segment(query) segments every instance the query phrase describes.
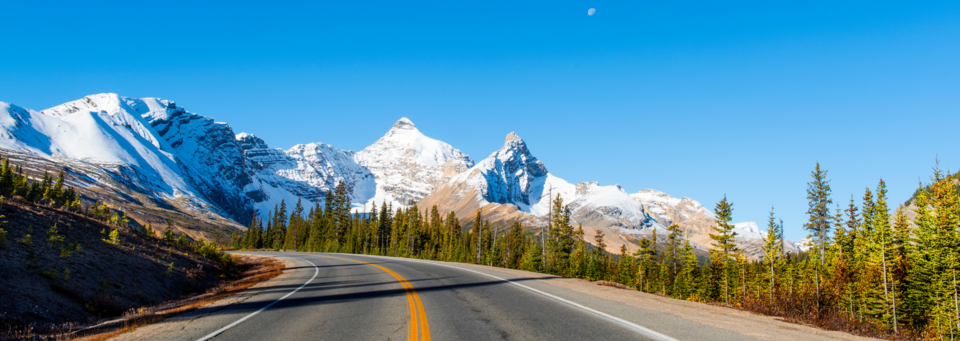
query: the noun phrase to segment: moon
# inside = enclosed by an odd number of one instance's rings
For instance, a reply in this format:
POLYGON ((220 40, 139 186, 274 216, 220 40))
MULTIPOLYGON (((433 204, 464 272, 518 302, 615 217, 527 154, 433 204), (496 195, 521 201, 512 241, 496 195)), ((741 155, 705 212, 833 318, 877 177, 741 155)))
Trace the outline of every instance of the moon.
POLYGON ((595 8, 589 8, 587 12, 588 16, 592 16, 596 11, 595 8))

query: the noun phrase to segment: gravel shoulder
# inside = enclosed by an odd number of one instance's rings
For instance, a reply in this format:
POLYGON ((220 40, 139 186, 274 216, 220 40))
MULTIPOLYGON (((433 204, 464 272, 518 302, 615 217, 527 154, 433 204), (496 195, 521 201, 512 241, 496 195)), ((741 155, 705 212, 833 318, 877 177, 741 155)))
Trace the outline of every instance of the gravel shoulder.
MULTIPOLYGON (((731 331, 761 340, 879 340, 836 331, 830 331, 808 326, 786 322, 774 317, 760 315, 741 310, 696 302, 686 301, 645 293, 630 289, 622 289, 601 285, 581 279, 566 278, 517 270, 470 264, 450 263, 461 267, 474 269, 495 275, 499 273, 513 278, 518 277, 529 279, 524 285, 532 285, 551 286, 571 290, 607 301, 595 303, 601 307, 622 304, 634 307, 673 315, 688 320, 731 331)), ((642 325, 644 321, 634 320, 626 316, 617 316, 642 325)))
MULTIPOLYGON (((192 324, 202 318, 215 314, 232 305, 243 303, 256 296, 266 294, 281 283, 285 282, 290 276, 293 271, 285 271, 278 276, 253 286, 239 293, 209 304, 197 310, 176 316, 158 323, 144 326, 110 339, 111 340, 142 340, 149 339, 154 335, 170 335, 193 329, 192 324)), ((287 269, 292 269, 296 266, 291 259, 275 257, 283 262, 287 269)), ((192 338, 184 336, 184 340, 196 340, 192 338)))

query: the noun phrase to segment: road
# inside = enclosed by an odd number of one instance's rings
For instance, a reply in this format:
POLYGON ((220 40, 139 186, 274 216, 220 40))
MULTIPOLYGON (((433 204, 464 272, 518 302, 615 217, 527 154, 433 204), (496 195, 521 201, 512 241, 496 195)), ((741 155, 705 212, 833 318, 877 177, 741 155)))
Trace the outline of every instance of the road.
POLYGON ((517 271, 462 264, 359 255, 279 252, 257 252, 252 254, 273 256, 289 260, 295 265, 284 270, 287 275, 269 282, 253 295, 240 302, 218 307, 206 307, 191 313, 189 319, 132 333, 120 339, 209 340, 521 340, 756 340, 750 336, 730 329, 686 319, 664 312, 630 305, 550 284, 552 276, 520 276, 517 271))

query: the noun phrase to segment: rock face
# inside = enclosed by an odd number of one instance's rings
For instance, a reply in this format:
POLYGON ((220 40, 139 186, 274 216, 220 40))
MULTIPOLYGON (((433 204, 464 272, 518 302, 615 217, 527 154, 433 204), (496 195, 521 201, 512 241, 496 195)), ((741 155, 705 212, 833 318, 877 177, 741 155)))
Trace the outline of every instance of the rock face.
POLYGON ((477 211, 483 209, 488 218, 495 214, 498 220, 531 220, 550 211, 548 193, 572 192, 573 186, 563 180, 550 175, 544 165, 531 154, 524 141, 515 134, 510 133, 501 149, 496 151, 473 167, 442 184, 417 204, 422 207, 430 207, 435 205, 443 212, 455 211, 460 218, 476 215, 477 211))
POLYGON ((543 163, 533 156, 525 142, 514 133, 510 133, 501 148, 468 170, 440 186, 417 204, 424 208, 436 205, 441 212, 455 211, 459 218, 468 222, 479 212, 490 222, 505 224, 512 221, 520 221, 531 227, 545 225, 551 208, 551 199, 561 198, 570 210, 573 224, 583 224, 589 241, 597 231, 604 231, 607 237, 608 250, 619 252, 620 245, 630 243, 620 234, 621 230, 636 231, 650 229, 659 225, 645 210, 640 203, 630 197, 619 185, 601 186, 595 182, 584 182, 574 185, 549 173, 543 163))
POLYGON ((354 156, 355 161, 374 175, 376 182, 375 195, 368 200, 371 204, 375 202, 379 205, 385 202, 392 203, 394 207, 408 205, 421 199, 432 191, 436 186, 446 182, 474 165, 473 161, 468 155, 446 143, 428 137, 421 133, 409 119, 401 117, 383 137, 354 156))

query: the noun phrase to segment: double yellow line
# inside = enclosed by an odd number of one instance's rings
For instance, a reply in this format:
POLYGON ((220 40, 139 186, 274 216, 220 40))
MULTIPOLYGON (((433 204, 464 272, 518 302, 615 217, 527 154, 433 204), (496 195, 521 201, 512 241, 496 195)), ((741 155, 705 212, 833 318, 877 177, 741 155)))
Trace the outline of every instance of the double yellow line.
POLYGON ((405 278, 393 271, 385 267, 375 264, 353 259, 330 256, 322 256, 327 257, 351 261, 373 266, 391 275, 400 282, 405 289, 411 316, 409 335, 409 341, 418 341, 418 330, 419 332, 419 340, 426 341, 430 341, 430 336, 427 318, 423 305, 417 293, 411 284, 405 278), (418 328, 418 317, 420 323, 418 328))

